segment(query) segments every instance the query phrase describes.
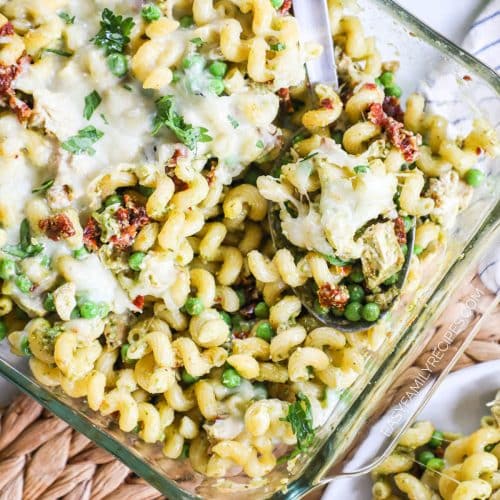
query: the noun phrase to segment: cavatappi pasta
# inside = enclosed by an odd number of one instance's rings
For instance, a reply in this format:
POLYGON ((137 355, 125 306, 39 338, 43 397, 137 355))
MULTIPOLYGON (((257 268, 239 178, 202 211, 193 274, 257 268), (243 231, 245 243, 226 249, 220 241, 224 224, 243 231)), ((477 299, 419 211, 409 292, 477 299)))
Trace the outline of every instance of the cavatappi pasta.
POLYGON ((372 474, 373 481, 372 498, 378 500, 406 498, 424 500, 451 500, 500 499, 500 421, 499 417, 500 403, 498 392, 491 416, 483 416, 479 429, 467 436, 436 430, 430 421, 418 422, 404 433, 396 449, 372 474))
MULTIPOLYGON (((372 218, 385 217, 385 238, 393 238, 394 197, 398 193, 401 210, 417 217, 418 257, 414 257, 413 278, 418 281, 418 261, 432 255, 445 237, 445 227, 465 204, 471 187, 480 177, 474 167, 478 153, 497 154, 497 137, 482 120, 462 142, 448 141, 442 118, 426 116, 420 96, 410 96, 404 120, 397 127, 426 138, 426 148, 410 166, 399 149, 387 141, 388 128, 365 119, 368 108, 388 102, 397 110, 398 90, 384 69, 372 38, 365 37, 358 19, 343 15, 338 1, 329 2, 344 92, 341 97, 324 85, 316 88, 320 107, 310 107, 303 63, 321 48, 302 46, 288 0, 170 0, 142 5, 134 0, 0 0, 0 337, 7 337, 14 353, 26 356, 37 381, 76 398, 85 398, 91 410, 116 417, 122 431, 136 432, 144 442, 160 444, 169 459, 189 458, 195 470, 214 478, 241 472, 259 478, 274 469, 281 454, 291 457, 307 450, 338 398, 362 373, 366 358, 388 338, 387 324, 380 322, 360 335, 343 334, 312 319, 290 289, 312 279, 335 290, 346 276, 354 286, 341 287, 342 301, 365 292, 358 284, 361 269, 324 260, 333 253, 349 260, 363 253, 356 232, 372 218), (318 190, 330 164, 332 176, 342 180, 346 204, 329 204, 328 211, 345 211, 345 219, 336 215, 331 239, 307 229, 314 245, 298 263, 289 250, 273 250, 267 224, 268 199, 293 203, 301 217, 308 195, 318 190), (295 144, 290 160, 274 178, 273 165, 283 143, 293 132, 276 126, 280 108, 297 127, 303 123, 310 135, 295 144), (380 186, 379 197, 367 206, 367 180, 380 186), (365 178, 352 170, 360 163, 370 166, 365 178), (343 149, 335 142, 341 132, 343 149)), ((300 223, 321 226, 319 211, 310 210, 300 223)), ((403 252, 399 245, 394 273, 403 252)))

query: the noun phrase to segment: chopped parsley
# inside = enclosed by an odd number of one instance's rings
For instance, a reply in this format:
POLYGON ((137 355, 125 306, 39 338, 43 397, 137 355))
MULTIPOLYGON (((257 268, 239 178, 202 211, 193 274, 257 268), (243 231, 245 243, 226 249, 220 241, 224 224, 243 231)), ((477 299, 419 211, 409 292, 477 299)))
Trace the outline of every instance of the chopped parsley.
POLYGON ((195 46, 199 48, 199 47, 203 46, 205 42, 199 37, 198 37, 191 39, 190 42, 195 45, 195 46))
POLYGON ((98 108, 102 101, 102 99, 98 92, 94 90, 94 91, 85 97, 85 104, 84 111, 83 115, 85 119, 90 120, 94 112, 98 108))
POLYGON ((85 154, 92 156, 96 153, 95 149, 92 146, 103 137, 104 133, 93 126, 89 126, 80 130, 77 135, 71 137, 62 144, 62 148, 71 153, 76 155, 85 154))
POLYGON ((44 245, 36 243, 32 243, 31 234, 29 223, 27 219, 24 219, 20 226, 20 233, 19 237, 20 243, 17 245, 7 245, 2 248, 2 251, 6 253, 22 259, 27 257, 31 257, 40 254, 44 249, 44 245))
POLYGON ((193 127, 193 125, 186 123, 183 117, 174 110, 173 96, 164 96, 156 101, 157 112, 153 122, 152 135, 157 135, 164 126, 170 129, 177 137, 181 141, 190 149, 194 150, 198 142, 209 142, 213 139, 207 134, 208 130, 203 127, 193 127))
POLYGON ((61 12, 57 14, 67 25, 71 25, 74 24, 76 17, 77 16, 71 16, 69 13, 65 12, 61 12))
POLYGON ((256 147, 260 149, 264 149, 265 145, 263 141, 262 140, 258 140, 256 144, 256 147))
POLYGON ((54 179, 49 179, 41 184, 38 188, 33 189, 32 192, 33 194, 42 193, 46 191, 51 187, 52 187, 54 183, 54 179))
POLYGON ((110 9, 105 8, 102 13, 100 22, 101 28, 95 37, 91 41, 97 46, 104 49, 107 55, 114 53, 123 53, 127 44, 130 42, 130 35, 135 25, 134 19, 130 17, 124 18, 123 16, 115 15, 110 9))
POLYGON ((152 22, 157 20, 160 19, 161 15, 162 15, 161 11, 156 5, 152 4, 147 4, 142 8, 141 15, 143 19, 147 22, 152 22))
POLYGON ((100 116, 103 121, 106 125, 110 125, 109 124, 108 120, 107 120, 105 115, 102 113, 100 113, 100 116))
POLYGON ((354 166, 354 172, 357 174, 367 173, 370 169, 370 167, 364 165, 354 166))
POLYGON ((311 406, 309 399, 303 393, 298 393, 296 396, 296 402, 289 405, 287 417, 281 420, 284 420, 290 423, 297 440, 296 448, 288 455, 280 459, 281 462, 288 460, 307 450, 312 444, 315 434, 313 426, 313 422, 311 406))
POLYGON ((230 115, 228 115, 227 118, 230 123, 234 129, 236 129, 238 128, 240 124, 239 123, 235 118, 230 115))
POLYGON ((129 85, 128 84, 124 84, 123 87, 126 90, 130 92, 133 92, 133 88, 129 85))
POLYGON ((62 57, 70 57, 74 55, 74 53, 69 51, 67 51, 60 49, 49 48, 45 48, 44 47, 43 52, 52 53, 56 55, 58 55, 62 57))

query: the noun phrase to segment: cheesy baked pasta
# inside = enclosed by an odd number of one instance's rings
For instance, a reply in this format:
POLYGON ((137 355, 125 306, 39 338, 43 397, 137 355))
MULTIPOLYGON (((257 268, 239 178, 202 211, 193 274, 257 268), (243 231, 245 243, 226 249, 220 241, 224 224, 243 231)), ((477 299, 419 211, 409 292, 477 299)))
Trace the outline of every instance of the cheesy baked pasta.
POLYGON ((362 373, 366 359, 389 335, 387 323, 375 321, 388 301, 404 255, 404 239, 410 224, 416 224, 416 255, 412 262, 413 282, 419 282, 419 262, 431 257, 446 240, 446 228, 466 205, 482 174, 475 166, 479 156, 498 154, 498 139, 487 123, 477 120, 470 134, 456 142, 447 139, 445 118, 425 114, 423 98, 411 95, 404 113, 394 79, 394 63, 382 63, 373 39, 365 36, 357 18, 344 15, 339 1, 329 2, 341 80, 340 93, 321 85, 312 99, 305 81, 304 62, 322 49, 301 44, 289 0, 167 0, 147 3, 134 0, 0 0, 0 338, 7 338, 14 353, 28 357, 32 373, 40 383, 75 398, 85 398, 91 410, 115 417, 122 431, 136 433, 145 443, 160 444, 166 457, 190 460, 195 471, 217 479, 242 472, 253 479, 265 476, 277 465, 311 448, 315 431, 327 418, 339 397, 362 373), (309 280, 317 282, 319 308, 331 308, 353 321, 362 317, 374 323, 369 330, 352 336, 324 326, 309 315, 291 289, 309 280), (299 261, 289 249, 274 250, 268 235, 268 199, 283 206, 283 223, 291 243, 306 250, 299 261), (282 168, 275 168, 283 145, 301 126, 305 128, 282 168))

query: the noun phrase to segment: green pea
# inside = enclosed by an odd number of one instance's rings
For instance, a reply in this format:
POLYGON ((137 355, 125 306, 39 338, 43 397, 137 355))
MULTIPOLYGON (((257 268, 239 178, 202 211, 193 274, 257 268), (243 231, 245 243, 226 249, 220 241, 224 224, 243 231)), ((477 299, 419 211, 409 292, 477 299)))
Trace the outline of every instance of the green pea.
POLYGON ((98 304, 95 303, 90 301, 84 301, 79 307, 80 313, 82 318, 87 319, 91 319, 95 318, 99 316, 99 311, 98 304))
POLYGON ((128 357, 128 351, 130 347, 131 346, 127 343, 126 343, 122 345, 120 351, 121 359, 123 363, 129 363, 130 361, 130 359, 128 357))
POLYGON ((188 69, 192 67, 196 64, 202 63, 205 60, 199 55, 196 54, 185 57, 182 61, 182 66, 184 69, 188 69))
POLYGON ((424 251, 423 247, 419 245, 414 245, 414 254, 418 256, 419 255, 424 251))
POLYGON ((209 88, 211 92, 218 96, 222 95, 224 93, 225 89, 225 85, 223 80, 219 78, 214 78, 209 81, 209 88))
POLYGON ((435 454, 430 451, 426 450, 421 452, 420 452, 417 457, 418 462, 425 465, 431 460, 435 458, 435 454))
POLYGON ((380 312, 380 307, 375 303, 368 303, 364 305, 362 309, 361 314, 364 320, 369 322, 373 322, 377 321, 380 316, 381 310, 380 312))
POLYGON ((189 297, 186 302, 184 306, 187 313, 192 316, 196 316, 202 313, 204 309, 204 306, 202 300, 197 297, 189 297))
POLYGON ((155 20, 161 19, 160 18, 162 14, 160 9, 155 5, 151 4, 147 4, 142 8, 141 15, 144 20, 148 22, 157 21, 155 20))
POLYGON ((262 175, 262 173, 259 169, 251 167, 247 172, 244 178, 244 183, 249 184, 256 186, 257 181, 258 177, 262 175))
POLYGON ((409 216, 404 216, 403 219, 405 230, 406 234, 407 233, 412 229, 414 222, 414 220, 409 216))
POLYGON ((360 285, 354 284, 350 284, 349 286, 348 284, 349 298, 350 302, 362 302, 364 298, 365 294, 364 290, 360 285))
POLYGON ((222 375, 222 384, 227 387, 230 388, 234 388, 238 387, 241 383, 241 377, 235 369, 231 367, 227 367, 224 371, 222 375))
POLYGON ((440 471, 445 468, 445 463, 443 459, 439 458, 431 458, 426 464, 427 469, 430 470, 436 471, 440 471))
POLYGON ((185 368, 183 368, 181 372, 181 380, 186 384, 190 385, 198 381, 199 379, 199 377, 192 376, 192 375, 187 372, 185 368))
POLYGON ((435 448, 439 447, 442 443, 444 439, 444 436, 442 432, 436 429, 433 433, 431 438, 428 444, 431 448, 435 448))
POLYGON ((8 331, 7 326, 3 320, 0 320, 0 341, 4 340, 6 338, 8 331))
POLYGON ((221 61, 214 61, 209 65, 208 69, 210 73, 214 76, 218 78, 222 78, 226 75, 228 66, 225 62, 221 61))
POLYGON ((395 274, 386 279, 383 283, 383 284, 387 286, 391 286, 397 283, 399 279, 399 273, 395 273, 395 274))
POLYGON ((364 275, 361 269, 359 268, 354 268, 348 277, 351 282, 356 283, 361 283, 365 280, 364 275))
POLYGON ((357 174, 363 174, 369 172, 370 168, 369 166, 364 165, 360 165, 355 167, 354 168, 354 172, 357 174))
POLYGON ((43 303, 44 309, 49 312, 54 312, 56 309, 53 295, 50 291, 45 298, 45 299, 43 303))
POLYGON ((401 249, 404 255, 406 256, 408 252, 408 245, 405 243, 401 245, 401 249))
POLYGON ((284 0, 271 0, 271 3, 274 8, 277 9, 281 8, 284 2, 284 0))
POLYGON ((341 309, 336 307, 332 307, 330 310, 331 314, 336 317, 343 317, 344 313, 344 310, 341 309))
POLYGON ((179 22, 180 22, 180 26, 183 28, 187 28, 193 25, 194 24, 194 20, 192 16, 188 16, 186 15, 181 18, 179 22))
POLYGON ((385 71, 379 78, 381 84, 385 87, 390 87, 394 86, 395 82, 394 75, 391 71, 385 71))
POLYGON ((265 302, 260 302, 256 304, 254 312, 256 317, 262 319, 268 318, 269 316, 269 308, 265 302))
POLYGON ((20 345, 20 349, 24 356, 30 357, 32 354, 32 353, 29 346, 29 341, 27 336, 26 336, 22 338, 20 345))
POLYGON ((14 261, 10 259, 6 258, 2 258, 4 259, 0 259, 0 278, 4 280, 7 280, 16 274, 16 266, 14 261))
POLYGON ((224 321, 229 327, 230 328, 232 328, 232 319, 230 315, 225 311, 220 311, 219 313, 221 317, 224 321))
POLYGON ((107 197, 104 202, 104 207, 107 208, 110 206, 117 204, 121 204, 122 202, 122 198, 121 196, 117 194, 114 194, 107 197))
POLYGON ((128 71, 128 61, 126 56, 122 54, 118 53, 111 53, 107 58, 107 64, 112 74, 120 78, 126 75, 128 71))
POLYGON ((473 187, 477 187, 483 182, 485 177, 483 172, 478 169, 470 169, 466 172, 465 176, 465 180, 467 184, 473 187))
POLYGON ((29 278, 24 274, 19 274, 15 279, 15 283, 21 292, 25 293, 29 293, 31 290, 33 286, 33 284, 29 278))
POLYGON ((397 98, 401 97, 402 93, 402 88, 397 85, 393 85, 391 86, 385 87, 385 94, 388 96, 396 97, 397 98))
POLYGON ((344 315, 346 319, 352 322, 356 322, 360 320, 361 318, 361 312, 363 305, 358 302, 350 302, 346 307, 344 311, 344 315))
POLYGON ((135 271, 139 271, 142 269, 142 265, 146 255, 144 252, 134 252, 129 256, 128 263, 130 268, 135 271))
POLYGON ((320 315, 327 315, 329 311, 329 309, 328 308, 321 305, 319 301, 319 300, 316 299, 314 303, 314 307, 313 308, 316 313, 320 315))
POLYGON ((274 334, 274 330, 273 329, 268 321, 262 321, 257 327, 256 332, 256 336, 268 342, 270 342, 274 334))

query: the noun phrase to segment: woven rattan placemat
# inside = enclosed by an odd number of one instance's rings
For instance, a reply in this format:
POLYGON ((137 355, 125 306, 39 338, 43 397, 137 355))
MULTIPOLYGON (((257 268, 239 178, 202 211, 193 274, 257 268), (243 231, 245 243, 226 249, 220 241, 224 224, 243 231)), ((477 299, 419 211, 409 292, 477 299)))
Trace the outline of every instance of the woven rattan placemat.
MULTIPOLYGON (((40 405, 22 394, 9 406, 1 411, 0 444, 0 500, 55 500, 61 498, 67 500, 145 500, 162 498, 158 491, 136 476, 122 463, 82 435, 70 428, 67 424, 43 409, 40 405)), ((493 315, 486 319, 481 330, 455 368, 460 369, 473 364, 490 360, 500 359, 500 312, 497 308, 493 315)), ((378 413, 382 413, 405 387, 413 380, 421 359, 425 359, 425 351, 398 379, 378 413)), ((432 342, 425 350, 430 351, 440 338, 439 326, 432 342)), ((446 325, 450 318, 445 315, 441 320, 441 325, 446 325)), ((320 492, 315 492, 310 498, 318 498, 320 492)), ((454 315, 453 309, 446 314, 454 315)))

